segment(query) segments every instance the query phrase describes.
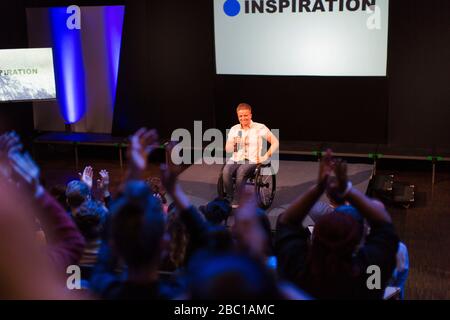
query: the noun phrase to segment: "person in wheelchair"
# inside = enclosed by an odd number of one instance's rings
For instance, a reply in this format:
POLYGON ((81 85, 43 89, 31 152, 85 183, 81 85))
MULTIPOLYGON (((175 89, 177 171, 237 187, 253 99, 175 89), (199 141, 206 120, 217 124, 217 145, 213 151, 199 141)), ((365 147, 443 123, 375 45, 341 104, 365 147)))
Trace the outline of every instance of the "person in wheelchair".
POLYGON ((234 199, 234 189, 239 189, 245 184, 248 177, 252 176, 258 164, 266 163, 279 146, 279 142, 275 135, 263 124, 252 121, 252 109, 250 105, 246 103, 240 103, 236 110, 239 123, 231 128, 229 132, 225 148, 227 153, 232 153, 232 157, 228 160, 223 169, 222 174, 225 194, 225 198, 231 203, 233 207, 238 207, 238 199, 234 199), (270 147, 264 155, 262 155, 263 139, 270 143, 270 147), (235 183, 232 182, 235 175, 235 183))

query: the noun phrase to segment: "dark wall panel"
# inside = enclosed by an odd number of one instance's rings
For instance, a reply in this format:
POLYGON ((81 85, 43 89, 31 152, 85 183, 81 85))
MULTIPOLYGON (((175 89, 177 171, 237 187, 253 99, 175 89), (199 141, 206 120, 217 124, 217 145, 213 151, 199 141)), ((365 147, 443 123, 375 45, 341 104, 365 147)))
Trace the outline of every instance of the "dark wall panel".
POLYGON ((328 141, 385 143, 386 137, 387 91, 387 82, 385 78, 344 78, 312 77, 247 77, 228 76, 219 78, 216 82, 217 86, 216 105, 217 123, 220 129, 226 128, 237 122, 235 108, 239 102, 247 102, 252 105, 254 121, 264 122, 271 128, 280 129, 280 137, 285 140, 328 141))
MULTIPOLYGON (((27 40, 27 31, 25 6, 23 0, 15 1, 0 1, 0 10, 1 14, 0 25, 0 49, 5 49, 24 48, 28 47, 27 40)), ((31 133, 33 129, 33 115, 32 104, 29 102, 21 103, 0 103, 0 133, 11 130, 15 130, 23 135, 27 135, 31 133)))
POLYGON ((450 146, 450 1, 446 0, 409 1, 403 0, 391 1, 389 75, 389 121, 388 125, 389 141, 392 145, 413 146, 450 146))
POLYGON ((211 8, 206 1, 134 1, 127 2, 124 29, 124 36, 119 75, 118 90, 113 132, 117 134, 129 133, 141 126, 156 127, 162 135, 168 137, 174 128, 192 128, 194 120, 204 120, 204 127, 213 127, 214 109, 213 88, 214 72, 212 34, 212 22, 211 8))

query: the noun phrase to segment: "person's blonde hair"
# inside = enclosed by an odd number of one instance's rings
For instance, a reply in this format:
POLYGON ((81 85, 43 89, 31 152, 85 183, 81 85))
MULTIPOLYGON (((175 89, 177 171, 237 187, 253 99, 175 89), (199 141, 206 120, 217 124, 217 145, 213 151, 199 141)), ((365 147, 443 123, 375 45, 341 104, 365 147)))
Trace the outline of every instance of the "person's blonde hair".
POLYGON ((245 103, 241 103, 237 106, 236 111, 237 112, 239 112, 241 110, 249 110, 251 113, 252 109, 251 106, 249 104, 245 103))

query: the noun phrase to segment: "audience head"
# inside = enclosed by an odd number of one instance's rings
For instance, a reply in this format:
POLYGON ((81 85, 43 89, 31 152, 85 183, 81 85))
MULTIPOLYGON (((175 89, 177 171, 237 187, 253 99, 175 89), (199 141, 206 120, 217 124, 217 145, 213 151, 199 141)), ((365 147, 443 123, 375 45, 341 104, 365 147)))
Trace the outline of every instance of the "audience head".
POLYGON ((107 210, 102 203, 93 200, 89 200, 84 202, 81 206, 77 208, 73 214, 73 218, 80 231, 86 240, 93 240, 98 239, 101 235, 104 224, 107 214, 107 210))
POLYGON ((122 197, 113 203, 111 210, 111 239, 114 247, 130 268, 144 268, 154 266, 158 264, 165 227, 164 215, 162 211, 160 201, 151 195, 151 192, 147 184, 143 181, 129 181, 126 186, 122 197))
POLYGON ((224 299, 243 300, 258 299, 263 300, 280 298, 280 293, 273 275, 263 264, 244 255, 233 254, 231 253, 227 254, 213 255, 202 252, 195 256, 188 267, 188 287, 190 298, 195 299, 220 300, 224 299))
POLYGON ((202 212, 206 219, 208 221, 212 224, 217 225, 223 223, 229 216, 232 210, 232 208, 227 200, 218 199, 218 198, 208 203, 206 206, 200 206, 199 209, 202 212))
POLYGON ((79 180, 72 180, 67 184, 66 191, 67 202, 70 208, 75 208, 79 207, 82 203, 90 198, 90 190, 87 184, 79 180))
POLYGON ((314 275, 335 276, 341 276, 352 275, 353 271, 352 261, 352 257, 361 241, 363 234, 363 220, 357 211, 352 206, 342 206, 337 208, 334 213, 322 216, 316 224, 313 233, 312 247, 310 251, 309 262, 310 270, 314 275))
POLYGON ((173 267, 177 268, 181 267, 184 263, 186 258, 186 254, 187 248, 189 241, 189 235, 183 222, 180 218, 177 210, 172 209, 167 215, 167 219, 166 230, 169 237, 170 238, 167 252, 169 261, 173 267))

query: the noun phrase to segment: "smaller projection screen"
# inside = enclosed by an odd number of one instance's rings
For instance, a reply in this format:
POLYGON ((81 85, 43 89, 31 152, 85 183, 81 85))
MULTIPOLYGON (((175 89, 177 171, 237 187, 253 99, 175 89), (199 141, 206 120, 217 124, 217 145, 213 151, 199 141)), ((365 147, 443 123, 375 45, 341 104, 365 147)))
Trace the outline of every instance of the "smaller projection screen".
POLYGON ((0 50, 0 102, 15 101, 48 100, 56 98, 55 79, 53 61, 52 48, 33 48, 31 49, 4 49, 0 50))
POLYGON ((234 75, 305 76, 386 76, 387 58, 389 1, 385 0, 214 0, 214 16, 216 68, 217 74, 234 75))

